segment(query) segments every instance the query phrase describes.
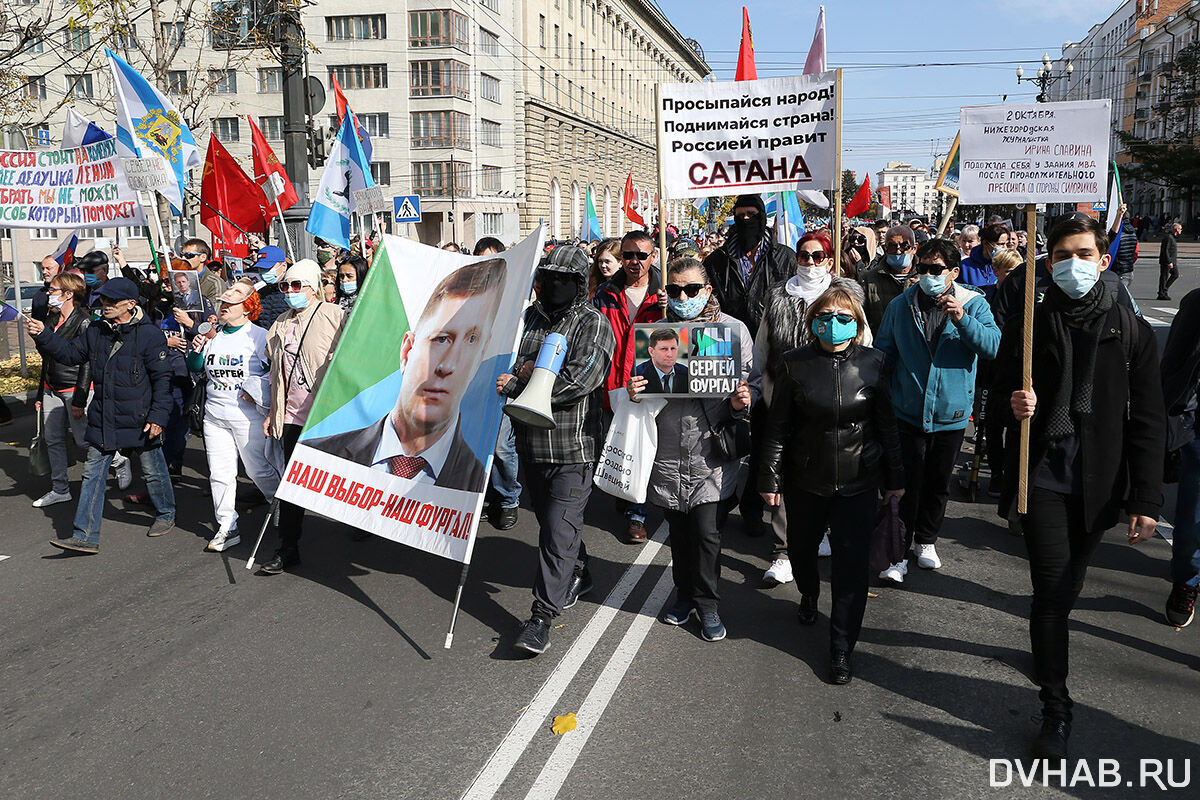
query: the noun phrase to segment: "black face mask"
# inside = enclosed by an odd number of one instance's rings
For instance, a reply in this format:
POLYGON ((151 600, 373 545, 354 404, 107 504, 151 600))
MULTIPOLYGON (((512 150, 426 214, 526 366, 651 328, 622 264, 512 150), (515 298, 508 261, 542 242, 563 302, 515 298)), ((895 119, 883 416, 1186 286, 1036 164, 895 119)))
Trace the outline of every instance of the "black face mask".
POLYGON ((570 306, 576 298, 577 292, 576 281, 569 276, 552 273, 542 278, 538 295, 539 301, 545 311, 552 314, 564 310, 570 306))
POLYGON ((738 245, 744 255, 752 252, 761 242, 765 236, 766 218, 760 213, 750 217, 735 219, 734 228, 737 235, 738 245))

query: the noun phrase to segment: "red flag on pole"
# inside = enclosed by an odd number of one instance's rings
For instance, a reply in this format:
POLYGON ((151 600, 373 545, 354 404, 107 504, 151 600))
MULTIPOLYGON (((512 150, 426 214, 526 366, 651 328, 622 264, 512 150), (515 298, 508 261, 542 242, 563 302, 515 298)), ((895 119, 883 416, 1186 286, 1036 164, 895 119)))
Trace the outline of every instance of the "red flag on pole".
MULTIPOLYGON (((252 140, 252 163, 255 182, 261 186, 266 183, 270 175, 277 174, 282 179, 284 190, 277 197, 280 210, 286 210, 298 202, 298 196, 283 166, 250 115, 246 115, 250 126, 252 140)), ((274 204, 268 202, 264 216, 269 223, 277 214, 274 204)))
POLYGON ((743 25, 739 52, 734 81, 757 80, 753 41, 747 8, 743 6, 743 25))
POLYGON ((239 227, 248 232, 265 233, 267 200, 260 186, 252 180, 216 138, 211 133, 201 186, 200 222, 214 234, 214 250, 224 250, 235 256, 244 258, 249 255, 248 244, 239 227))
POLYGON ((627 177, 624 192, 623 210, 626 217, 632 222, 640 226, 645 226, 645 222, 643 218, 633 207, 633 200, 635 193, 632 178, 632 168, 627 177))
POLYGON ((858 216, 866 212, 869 208, 871 194, 870 187, 869 174, 868 174, 854 197, 845 209, 845 217, 848 219, 858 216))

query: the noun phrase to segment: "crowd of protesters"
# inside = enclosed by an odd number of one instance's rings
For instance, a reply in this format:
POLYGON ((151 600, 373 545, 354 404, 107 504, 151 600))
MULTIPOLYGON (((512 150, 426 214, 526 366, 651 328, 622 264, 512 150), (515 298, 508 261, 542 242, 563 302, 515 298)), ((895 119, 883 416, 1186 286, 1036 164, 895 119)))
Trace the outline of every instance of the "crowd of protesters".
MULTIPOLYGON (((761 196, 736 197, 726 235, 688 238, 668 229, 669 252, 659 252, 657 232, 638 230, 600 242, 551 243, 537 270, 514 362, 495 387, 507 399, 522 393, 547 334, 565 336, 569 355, 552 388, 553 430, 536 429, 502 417, 487 494, 488 520, 500 531, 516 525, 523 492, 540 526, 532 606, 514 647, 535 655, 547 649, 555 619, 593 588, 583 534, 594 469, 616 401, 641 402, 649 379, 633 375, 637 324, 725 324, 740 333, 741 367, 736 390, 725 398, 674 397, 653 419, 659 433, 645 504, 621 503, 624 542, 646 543, 651 515, 662 515, 668 530, 676 594, 662 621, 680 627, 694 618, 705 641, 726 638, 720 607, 721 538, 736 506, 745 534, 764 537, 765 585, 797 583, 799 623, 819 621, 819 558, 832 557, 829 681, 848 684, 872 579, 898 586, 909 579, 909 559, 925 571, 944 568, 936 547, 967 429, 986 452, 999 513, 1027 543, 1033 593, 1029 632, 1044 715, 1034 754, 1062 758, 1073 719, 1067 685, 1067 622, 1101 534, 1124 517, 1130 544, 1150 538, 1163 501, 1164 454, 1175 455, 1180 488, 1166 617, 1177 628, 1190 624, 1200 575, 1200 454, 1193 428, 1200 369, 1200 289, 1184 298, 1162 359, 1127 285, 1137 254, 1137 225, 1122 219, 1109 231, 1082 213, 1063 216, 1033 240, 995 217, 939 235, 919 219, 903 225, 842 223, 840 251, 827 227, 805 233, 792 248, 776 240, 761 196), (902 557, 873 577, 868 554, 877 520, 894 513, 908 536, 902 557), (1039 300, 1032 322, 1036 342, 1032 392, 1021 384, 1024 281, 1033 260, 1039 300), (1031 419, 1028 513, 1016 514, 1017 426, 1031 419), (730 444, 732 429, 749 431, 745 447, 730 444)), ((189 431, 204 438, 214 516, 210 551, 239 545, 236 474, 240 462, 258 502, 271 503, 329 360, 370 268, 370 240, 347 252, 317 241, 317 258, 290 263, 281 249, 258 241, 243 271, 230 275, 202 239, 190 239, 174 259, 134 270, 120 254, 86 253, 64 272, 48 258, 28 329, 44 359, 38 403, 50 456, 50 485, 35 507, 73 501, 66 469, 75 450, 85 464, 72 537, 51 543, 70 552, 97 554, 106 478, 115 461, 121 490, 131 483, 130 457, 139 461, 146 490, 126 497, 154 508, 148 536, 161 536, 175 526, 174 489, 189 431), (198 311, 164 278, 167 268, 198 272, 198 311)), ((279 545, 260 572, 277 575, 299 564, 303 508, 279 501, 275 517, 279 545)), ((1160 299, 1178 274, 1174 227, 1162 240, 1160 299)), ((487 237, 471 249, 479 256, 501 252, 504 243, 487 237)))

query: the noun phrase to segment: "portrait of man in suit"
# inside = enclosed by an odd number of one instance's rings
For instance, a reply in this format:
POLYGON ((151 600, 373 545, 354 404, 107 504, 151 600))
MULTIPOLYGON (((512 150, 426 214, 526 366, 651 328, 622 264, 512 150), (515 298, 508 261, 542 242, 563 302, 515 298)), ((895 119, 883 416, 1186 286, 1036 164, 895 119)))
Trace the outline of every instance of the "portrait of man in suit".
POLYGON ((176 297, 175 305, 180 308, 189 310, 201 308, 198 278, 195 274, 184 271, 173 271, 170 273, 176 297))
POLYGON ((305 442, 309 447, 413 481, 467 491, 483 490, 484 466, 464 439, 460 427, 460 404, 488 349, 488 340, 503 296, 507 268, 504 259, 488 259, 455 270, 438 284, 421 314, 404 338, 400 350, 401 388, 394 407, 385 418, 365 428, 305 442))
POLYGON ((679 335, 673 328, 658 328, 650 334, 648 350, 650 358, 635 368, 634 374, 647 379, 645 394, 687 394, 689 390, 687 368, 677 362, 679 354, 679 335))

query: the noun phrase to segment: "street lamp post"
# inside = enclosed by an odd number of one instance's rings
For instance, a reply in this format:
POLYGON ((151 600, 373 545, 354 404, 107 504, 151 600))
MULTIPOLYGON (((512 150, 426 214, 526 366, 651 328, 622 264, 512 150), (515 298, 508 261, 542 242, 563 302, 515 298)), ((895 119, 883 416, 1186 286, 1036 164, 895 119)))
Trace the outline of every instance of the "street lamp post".
POLYGON ((1039 88, 1039 93, 1036 99, 1039 103, 1047 102, 1046 94, 1049 87, 1060 80, 1069 79, 1073 71, 1073 65, 1069 60, 1066 65, 1064 74, 1053 75, 1053 65, 1048 55, 1044 53, 1042 59, 1042 67, 1038 70, 1037 77, 1024 77, 1024 71, 1022 66, 1017 66, 1016 73, 1018 82, 1032 82, 1037 84, 1039 88))

